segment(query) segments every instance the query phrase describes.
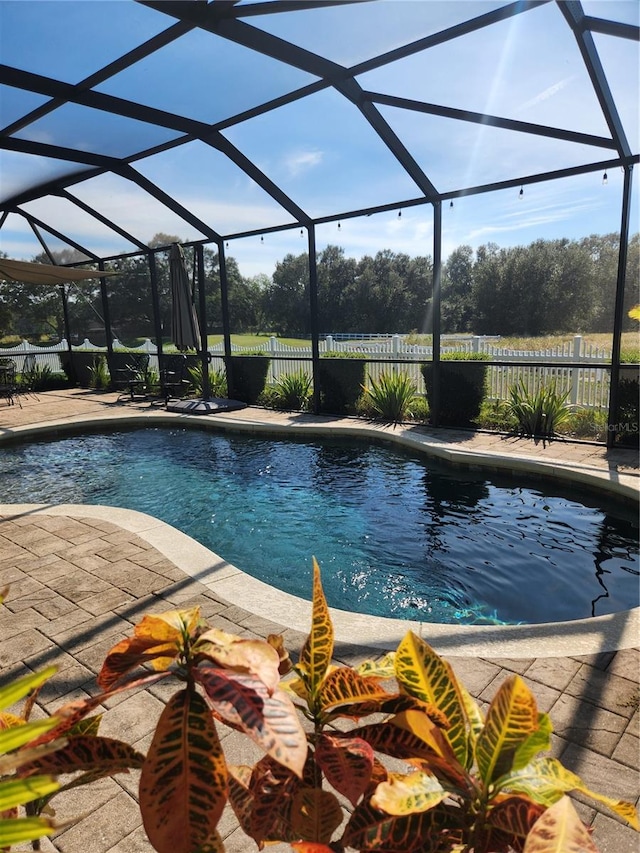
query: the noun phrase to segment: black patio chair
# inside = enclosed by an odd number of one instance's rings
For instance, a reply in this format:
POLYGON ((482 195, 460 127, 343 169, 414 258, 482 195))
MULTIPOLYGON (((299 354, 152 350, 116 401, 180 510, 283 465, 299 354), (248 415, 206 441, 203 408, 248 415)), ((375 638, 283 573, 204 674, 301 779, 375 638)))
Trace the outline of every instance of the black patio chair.
POLYGON ((192 361, 184 354, 176 353, 178 354, 163 354, 161 358, 161 370, 160 375, 162 392, 164 396, 165 406, 171 398, 177 398, 182 399, 188 392, 191 384, 190 380, 189 371, 192 361))
POLYGON ((16 398, 20 407, 22 407, 19 399, 16 375, 16 365, 14 361, 3 357, 0 361, 0 398, 6 398, 9 405, 14 405, 16 398))
POLYGON ((120 399, 127 394, 132 401, 136 396, 145 398, 149 390, 148 383, 148 375, 149 355, 144 353, 114 352, 107 356, 107 360, 110 376, 110 384, 113 390, 121 392, 120 399))

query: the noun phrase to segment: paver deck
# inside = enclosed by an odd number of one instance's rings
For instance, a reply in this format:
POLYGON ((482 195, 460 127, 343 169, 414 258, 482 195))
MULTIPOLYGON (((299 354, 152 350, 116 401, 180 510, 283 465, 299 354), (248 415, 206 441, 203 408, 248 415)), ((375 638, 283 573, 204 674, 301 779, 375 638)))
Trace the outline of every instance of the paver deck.
MULTIPOLYGON (((0 682, 54 662, 60 672, 41 692, 35 713, 42 716, 72 698, 96 694, 95 677, 109 648, 127 634, 143 614, 199 604, 210 624, 248 637, 283 632, 288 648, 297 652, 305 638, 294 618, 277 621, 267 607, 243 607, 219 591, 233 590, 244 577, 218 557, 193 543, 192 559, 203 567, 190 575, 183 564, 184 536, 140 514, 93 507, 14 507, 0 505, 0 587, 10 583, 10 595, 0 615, 0 682)), ((638 682, 640 651, 636 613, 589 635, 586 654, 577 633, 533 632, 521 644, 472 638, 448 629, 432 643, 448 658, 472 696, 487 704, 506 675, 517 672, 533 690, 541 710, 548 711, 554 724, 553 753, 595 790, 639 804, 640 722, 638 682)), ((137 775, 133 773, 104 780, 54 800, 60 820, 83 816, 43 845, 43 849, 79 853, 136 853, 150 850, 137 807, 137 775)), ((563 475, 570 469, 587 478, 602 478, 628 489, 638 489, 637 453, 560 442, 545 446, 482 434, 422 431, 440 453, 463 450, 472 464, 487 454, 509 459, 513 470, 538 462, 563 475)), ((167 414, 143 402, 119 404, 115 395, 65 390, 22 399, 22 407, 0 405, 0 439, 32 435, 32 429, 54 431, 96 420, 117 423, 123 419, 164 419, 167 414)), ((107 701, 101 733, 126 739, 144 752, 168 692, 161 686, 107 701)), ((576 800, 582 819, 593 826, 595 841, 602 853, 636 853, 639 836, 617 817, 578 795, 576 800)), ((295 416, 254 409, 214 416, 218 420, 256 429, 295 429, 305 425, 338 431, 354 429, 353 421, 295 416)), ((351 664, 380 653, 387 641, 375 629, 364 638, 348 632, 336 643, 335 659, 351 664)), ((226 811, 220 826, 228 853, 257 849, 237 827, 232 814, 226 811)), ((224 731, 223 744, 230 762, 252 762, 258 757, 238 734, 224 731)))

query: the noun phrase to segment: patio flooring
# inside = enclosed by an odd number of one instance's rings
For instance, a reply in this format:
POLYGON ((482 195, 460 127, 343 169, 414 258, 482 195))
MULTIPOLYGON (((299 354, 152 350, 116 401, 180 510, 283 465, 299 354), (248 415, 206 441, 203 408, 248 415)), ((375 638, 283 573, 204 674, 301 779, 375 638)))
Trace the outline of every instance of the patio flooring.
MULTIPOLYGON (((0 683, 55 662, 60 670, 41 692, 35 713, 42 716, 69 700, 96 693, 95 677, 107 652, 146 613, 199 605, 211 625, 248 637, 283 632, 287 647, 295 653, 304 641, 308 609, 285 598, 283 609, 266 607, 264 597, 239 570, 161 522, 138 513, 88 506, 0 506, 0 588, 9 583, 11 592, 0 615, 0 683)), ((448 626, 434 634, 433 645, 448 659, 472 696, 487 704, 504 678, 518 672, 533 691, 541 710, 549 712, 554 728, 552 753, 596 791, 639 804, 640 731, 639 692, 640 650, 637 611, 614 619, 600 618, 570 630, 543 629, 494 635, 490 631, 466 631, 448 626)), ((598 479, 631 494, 639 485, 637 451, 609 451, 594 445, 554 442, 545 446, 487 434, 424 430, 408 433, 408 439, 431 443, 432 452, 454 454, 471 466, 491 460, 512 470, 545 468, 550 476, 571 475, 591 486, 598 479)), ((145 836, 137 806, 137 773, 107 779, 54 800, 59 820, 82 817, 42 844, 44 849, 77 853, 141 853, 152 849, 145 836)), ((22 407, 0 404, 0 440, 56 433, 72 423, 158 423, 170 418, 184 425, 192 415, 170 415, 144 401, 118 403, 116 395, 74 390, 55 392, 22 398, 22 407)), ((102 735, 124 738, 145 752, 168 689, 160 686, 108 700, 101 728, 102 735)), ((249 409, 209 416, 221 426, 259 430, 381 431, 346 419, 312 417, 249 409)), ((612 813, 577 794, 575 800, 582 819, 593 827, 595 843, 603 853, 637 853, 639 836, 612 813)), ((364 622, 346 623, 338 633, 334 658, 351 665, 395 645, 395 626, 386 633, 374 619, 367 628, 364 622)), ((226 811, 219 828, 229 853, 257 849, 226 811)), ((223 744, 230 763, 252 763, 258 756, 239 734, 223 731, 223 744)), ((421 626, 425 638, 432 642, 429 627, 421 626)), ((289 850, 288 845, 277 845, 275 851, 289 850)))

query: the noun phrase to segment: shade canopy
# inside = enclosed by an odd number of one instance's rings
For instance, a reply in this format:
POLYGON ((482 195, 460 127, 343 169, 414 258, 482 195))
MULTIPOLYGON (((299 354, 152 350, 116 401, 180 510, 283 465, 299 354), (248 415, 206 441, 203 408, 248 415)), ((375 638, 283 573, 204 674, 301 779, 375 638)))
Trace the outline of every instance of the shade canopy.
POLYGON ((117 275, 117 272, 80 269, 72 269, 59 266, 0 258, 0 279, 6 281, 12 281, 31 284, 50 285, 62 284, 68 282, 95 279, 105 276, 117 275))
POLYGON ((188 276, 182 249, 178 244, 172 244, 169 256, 169 274, 172 298, 171 333, 172 339, 178 350, 183 351, 189 349, 201 349, 201 343, 196 314, 191 295, 188 276))

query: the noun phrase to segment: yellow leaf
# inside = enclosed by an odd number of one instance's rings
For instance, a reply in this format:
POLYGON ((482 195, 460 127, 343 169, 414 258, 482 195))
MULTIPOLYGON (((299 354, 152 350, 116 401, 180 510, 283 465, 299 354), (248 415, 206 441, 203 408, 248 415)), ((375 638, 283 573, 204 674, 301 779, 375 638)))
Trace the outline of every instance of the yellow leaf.
POLYGON ((434 704, 447 718, 449 725, 445 735, 453 750, 457 760, 463 767, 467 767, 469 748, 463 697, 452 669, 426 642, 409 630, 396 650, 395 667, 396 677, 402 691, 427 703, 434 704))
POLYGON ((391 815, 401 816, 428 811, 447 797, 448 793, 434 776, 417 771, 405 776, 398 774, 390 774, 388 780, 379 784, 371 800, 371 805, 391 815))
POLYGON ((523 853, 598 853, 597 849, 592 840, 587 830, 582 823, 570 799, 565 796, 549 808, 538 818, 526 839, 523 853))
MULTIPOLYGON (((168 626, 176 630, 181 634, 183 630, 191 636, 200 622, 200 608, 197 606, 191 609, 183 610, 177 609, 150 616, 145 616, 141 623, 135 629, 135 635, 146 636, 146 634, 138 634, 138 631, 153 629, 154 624, 158 621, 163 622, 168 626)), ((158 637, 163 638, 160 633, 158 637)), ((150 636, 157 636, 153 634, 150 636)))
POLYGON ((370 677, 376 677, 380 679, 391 679, 395 677, 395 652, 388 652, 383 658, 378 661, 368 660, 361 663, 354 669, 359 675, 370 677))
POLYGON ((321 582, 320 571, 317 561, 313 557, 313 591, 312 624, 311 631, 301 651, 298 667, 300 673, 306 683, 312 707, 316 699, 317 691, 328 670, 333 653, 334 641, 334 633, 329 611, 323 591, 321 582))
POLYGON ((628 315, 631 319, 640 320, 640 305, 635 305, 628 311, 628 315))
POLYGON ((274 647, 264 641, 244 638, 228 633, 216 628, 212 628, 203 633, 194 645, 192 649, 194 656, 202 656, 222 666, 242 672, 251 673, 261 680, 271 693, 278 687, 280 679, 279 669, 280 659, 278 653, 274 647))
POLYGON ((416 710, 408 710, 396 715, 391 721, 396 726, 412 733, 426 744, 438 755, 450 760, 455 758, 452 748, 440 728, 434 724, 427 714, 416 710))

